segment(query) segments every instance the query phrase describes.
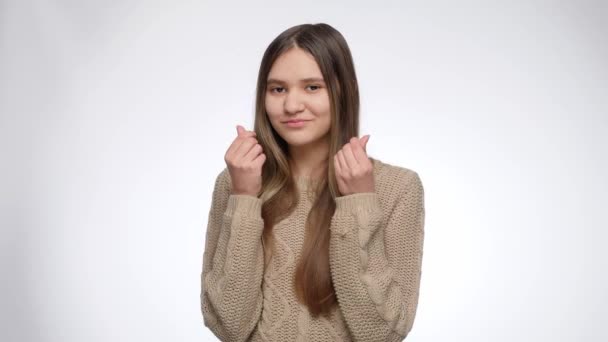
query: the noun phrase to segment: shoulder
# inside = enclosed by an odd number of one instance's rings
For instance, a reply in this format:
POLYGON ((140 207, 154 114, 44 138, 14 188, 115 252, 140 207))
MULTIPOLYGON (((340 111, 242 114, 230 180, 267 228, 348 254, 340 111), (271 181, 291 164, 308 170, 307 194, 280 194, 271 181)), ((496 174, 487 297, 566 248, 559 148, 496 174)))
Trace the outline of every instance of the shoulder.
POLYGON ((374 166, 374 175, 377 191, 381 196, 395 199, 401 197, 415 188, 422 189, 422 181, 420 176, 417 171, 407 167, 393 164, 373 158, 372 159, 374 166))

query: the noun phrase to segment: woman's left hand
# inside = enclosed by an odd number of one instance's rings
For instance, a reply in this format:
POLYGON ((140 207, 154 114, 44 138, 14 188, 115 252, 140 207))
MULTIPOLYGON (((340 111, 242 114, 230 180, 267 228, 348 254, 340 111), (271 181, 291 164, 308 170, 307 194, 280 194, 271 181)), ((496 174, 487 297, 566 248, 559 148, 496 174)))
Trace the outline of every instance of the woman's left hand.
POLYGON ((366 146, 369 139, 370 135, 367 135, 362 138, 352 137, 349 143, 345 144, 340 151, 334 155, 335 172, 338 185, 341 196, 344 196, 356 193, 375 192, 375 186, 373 174, 373 164, 366 154, 366 146))

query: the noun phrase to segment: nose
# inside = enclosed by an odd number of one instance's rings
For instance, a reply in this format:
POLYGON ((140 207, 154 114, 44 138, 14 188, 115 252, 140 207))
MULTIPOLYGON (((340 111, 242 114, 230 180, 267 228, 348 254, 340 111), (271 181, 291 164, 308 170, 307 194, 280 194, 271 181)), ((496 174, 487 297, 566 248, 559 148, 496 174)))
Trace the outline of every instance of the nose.
POLYGON ((299 112, 303 110, 304 108, 304 103, 302 97, 303 96, 297 92, 299 91, 290 91, 285 98, 284 105, 285 112, 289 114, 294 114, 299 112))

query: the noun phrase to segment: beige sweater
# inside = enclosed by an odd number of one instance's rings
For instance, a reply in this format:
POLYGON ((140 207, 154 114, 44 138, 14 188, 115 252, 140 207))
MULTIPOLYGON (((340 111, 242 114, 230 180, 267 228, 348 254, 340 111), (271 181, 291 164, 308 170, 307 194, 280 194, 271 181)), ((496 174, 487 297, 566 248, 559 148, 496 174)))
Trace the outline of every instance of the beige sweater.
POLYGON ((339 309, 334 310, 329 319, 323 317, 313 318, 305 306, 297 301, 291 284, 304 239, 304 222, 312 204, 305 177, 296 180, 302 198, 296 210, 272 229, 276 240, 275 254, 265 274, 261 239, 263 228, 261 213, 262 199, 247 195, 231 195, 231 180, 227 168, 223 169, 216 178, 208 220, 201 278, 201 308, 205 325, 222 341, 402 341, 412 329, 418 302, 423 250, 425 212, 423 187, 418 174, 413 170, 388 164, 372 158, 374 164, 375 192, 348 195, 336 198, 336 210, 331 222, 330 255, 330 267, 339 309))

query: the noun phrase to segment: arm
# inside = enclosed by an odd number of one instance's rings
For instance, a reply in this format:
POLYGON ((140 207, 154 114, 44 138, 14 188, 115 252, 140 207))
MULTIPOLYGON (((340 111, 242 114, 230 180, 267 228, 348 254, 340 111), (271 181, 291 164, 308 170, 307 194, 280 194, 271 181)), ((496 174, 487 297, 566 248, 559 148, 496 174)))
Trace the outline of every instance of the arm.
POLYGON ((261 199, 247 195, 232 195, 229 180, 229 174, 225 168, 216 179, 208 221, 201 279, 201 309, 204 319, 204 323, 221 341, 245 341, 254 329, 259 319, 262 309, 263 298, 262 294, 263 262, 263 253, 261 239, 264 223, 261 214, 261 199))
POLYGON ((336 198, 336 210, 332 219, 330 243, 330 263, 333 282, 339 305, 349 329, 355 341, 403 341, 413 326, 419 294, 423 248, 425 211, 424 206, 424 193, 421 181, 417 173, 411 171, 404 181, 406 185, 387 218, 382 210, 376 193, 359 193, 336 198))

